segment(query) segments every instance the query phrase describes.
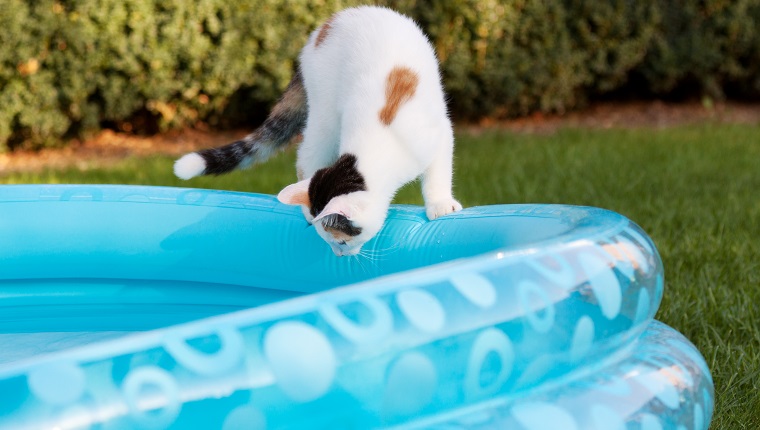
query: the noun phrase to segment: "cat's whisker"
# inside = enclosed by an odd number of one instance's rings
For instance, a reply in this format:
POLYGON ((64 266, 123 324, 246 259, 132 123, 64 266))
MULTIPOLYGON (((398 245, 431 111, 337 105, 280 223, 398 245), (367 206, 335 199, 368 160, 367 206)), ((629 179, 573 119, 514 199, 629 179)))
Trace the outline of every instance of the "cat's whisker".
MULTIPOLYGON (((383 242, 385 237, 393 237, 395 238, 394 234, 390 233, 380 233, 374 236, 375 242, 377 244, 379 244, 383 242)), ((391 246, 396 246, 400 243, 396 242, 391 246)))
POLYGON ((356 262, 356 266, 357 264, 366 274, 366 271, 363 266, 363 265, 356 255, 351 255, 353 256, 350 256, 352 262, 356 262))
POLYGON ((368 255, 371 255, 377 257, 383 257, 399 251, 401 248, 401 243, 395 243, 394 245, 384 248, 375 249, 371 250, 361 250, 368 255))
POLYGON ((362 253, 363 256, 373 260, 385 259, 384 258, 389 256, 393 252, 372 251, 367 251, 362 253))
POLYGON ((384 260, 388 255, 389 254, 377 253, 370 252, 366 252, 361 254, 363 255, 363 256, 371 260, 384 260))
POLYGON ((364 257, 372 259, 373 258, 377 257, 382 256, 381 254, 375 251, 362 249, 359 254, 360 255, 364 257))
POLYGON ((357 256, 365 258, 366 260, 367 261, 373 265, 376 271, 379 271, 379 267, 375 260, 375 258, 370 257, 372 256, 367 255, 362 251, 360 251, 360 252, 357 256))
POLYGON ((372 274, 370 271, 362 261, 362 257, 361 253, 352 256, 353 258, 359 265, 362 269, 366 275, 371 276, 372 274))

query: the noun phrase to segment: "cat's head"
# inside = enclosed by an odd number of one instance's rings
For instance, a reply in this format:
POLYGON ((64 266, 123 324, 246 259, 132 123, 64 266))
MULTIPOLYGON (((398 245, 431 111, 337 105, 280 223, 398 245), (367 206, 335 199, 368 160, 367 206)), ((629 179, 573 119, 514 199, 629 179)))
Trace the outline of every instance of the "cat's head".
POLYGON ((387 209, 381 202, 375 201, 367 190, 363 177, 356 167, 356 157, 350 154, 344 154, 330 167, 318 170, 312 177, 288 186, 279 193, 278 198, 280 202, 291 205, 300 205, 306 218, 315 228, 320 237, 328 243, 336 255, 342 256, 359 254, 362 246, 379 232, 385 220, 387 209))

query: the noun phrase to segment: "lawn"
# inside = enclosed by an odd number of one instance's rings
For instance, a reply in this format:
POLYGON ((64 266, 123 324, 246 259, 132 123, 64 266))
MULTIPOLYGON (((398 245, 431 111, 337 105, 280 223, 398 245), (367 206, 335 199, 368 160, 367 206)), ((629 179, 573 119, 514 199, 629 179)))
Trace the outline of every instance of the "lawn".
MULTIPOLYGON (((704 355, 715 378, 717 403, 712 429, 760 429, 760 244, 760 125, 704 125, 663 129, 604 130, 566 129, 548 135, 529 135, 493 131, 459 136, 456 157, 456 194, 465 206, 505 203, 557 203, 599 206, 622 213, 640 225, 653 239, 663 257, 666 274, 665 295, 657 317, 686 335, 704 355)), ((97 168, 97 160, 91 160, 91 168, 0 175, 0 183, 115 183, 184 186, 274 193, 295 179, 292 150, 253 170, 216 178, 199 178, 185 183, 171 175, 171 159, 159 156, 145 159, 130 159, 108 168, 97 168)), ((413 183, 400 191, 396 202, 420 204, 419 185, 413 183)))

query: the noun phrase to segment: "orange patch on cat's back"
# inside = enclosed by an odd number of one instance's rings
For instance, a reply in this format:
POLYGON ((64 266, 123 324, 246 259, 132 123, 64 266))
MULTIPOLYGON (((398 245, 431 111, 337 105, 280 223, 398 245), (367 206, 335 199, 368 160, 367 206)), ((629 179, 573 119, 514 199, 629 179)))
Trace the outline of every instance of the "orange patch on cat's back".
POLYGON ((407 67, 397 66, 392 69, 387 78, 385 95, 386 97, 385 104, 379 112, 379 118, 382 123, 387 126, 391 124, 395 117, 400 107, 414 96, 419 82, 419 78, 416 72, 407 67))
POLYGON ((332 25, 337 15, 338 14, 334 14, 324 22, 320 28, 314 43, 315 48, 319 47, 323 43, 330 33, 331 29, 332 29, 332 25))

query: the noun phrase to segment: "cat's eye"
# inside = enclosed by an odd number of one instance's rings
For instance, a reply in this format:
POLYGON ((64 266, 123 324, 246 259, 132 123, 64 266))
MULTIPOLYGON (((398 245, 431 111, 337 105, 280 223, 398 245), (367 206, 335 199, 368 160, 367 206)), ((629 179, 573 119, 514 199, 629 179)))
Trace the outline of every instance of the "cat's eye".
POLYGON ((346 241, 344 240, 340 241, 337 243, 340 245, 346 245, 346 241))

